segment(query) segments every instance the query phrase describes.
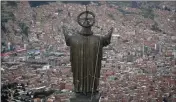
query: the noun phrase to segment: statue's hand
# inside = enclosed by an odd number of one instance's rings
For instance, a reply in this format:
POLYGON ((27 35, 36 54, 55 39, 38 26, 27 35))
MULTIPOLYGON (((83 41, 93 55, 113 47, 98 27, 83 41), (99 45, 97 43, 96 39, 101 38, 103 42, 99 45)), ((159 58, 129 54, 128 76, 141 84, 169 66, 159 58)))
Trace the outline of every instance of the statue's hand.
POLYGON ((112 34, 112 33, 114 29, 112 26, 111 28, 108 32, 108 34, 112 34))
POLYGON ((103 40, 103 46, 106 46, 110 44, 110 42, 113 30, 113 26, 108 32, 108 34, 104 36, 102 42, 103 40))

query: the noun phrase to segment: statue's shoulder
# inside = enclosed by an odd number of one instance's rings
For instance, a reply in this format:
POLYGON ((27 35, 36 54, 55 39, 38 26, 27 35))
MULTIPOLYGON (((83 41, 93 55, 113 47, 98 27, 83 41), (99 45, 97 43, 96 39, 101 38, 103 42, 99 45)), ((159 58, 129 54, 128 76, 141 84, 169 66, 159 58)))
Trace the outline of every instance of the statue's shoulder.
POLYGON ((103 36, 99 34, 95 35, 95 38, 98 40, 102 41, 103 40, 103 36))
POLYGON ((77 34, 74 34, 72 35, 70 41, 71 39, 71 42, 77 41, 82 39, 81 35, 77 34))
POLYGON ((97 34, 90 36, 95 39, 100 40, 101 38, 101 36, 97 34))

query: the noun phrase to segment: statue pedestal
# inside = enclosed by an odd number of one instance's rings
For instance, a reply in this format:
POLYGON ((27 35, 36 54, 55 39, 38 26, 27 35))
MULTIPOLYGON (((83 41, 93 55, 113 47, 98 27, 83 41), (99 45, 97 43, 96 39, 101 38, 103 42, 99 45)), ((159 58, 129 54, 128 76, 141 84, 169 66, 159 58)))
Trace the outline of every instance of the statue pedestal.
POLYGON ((100 94, 98 93, 91 95, 93 94, 90 93, 86 95, 82 94, 79 94, 75 93, 75 95, 74 95, 70 98, 70 102, 99 102, 100 94), (92 99, 91 98, 92 95, 92 99))

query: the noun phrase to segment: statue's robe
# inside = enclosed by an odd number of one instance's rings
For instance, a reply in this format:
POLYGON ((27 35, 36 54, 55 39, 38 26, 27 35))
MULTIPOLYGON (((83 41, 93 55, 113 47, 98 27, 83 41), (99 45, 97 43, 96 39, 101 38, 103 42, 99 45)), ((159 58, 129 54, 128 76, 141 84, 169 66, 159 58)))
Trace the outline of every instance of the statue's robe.
POLYGON ((66 34, 65 35, 66 45, 69 46, 70 46, 70 54, 71 68, 73 75, 73 80, 74 88, 75 92, 88 93, 94 91, 92 92, 96 92, 99 84, 100 72, 101 68, 102 52, 102 48, 107 45, 110 44, 111 34, 107 34, 109 35, 103 37, 92 35, 87 36, 83 35, 74 35, 70 36, 66 34))

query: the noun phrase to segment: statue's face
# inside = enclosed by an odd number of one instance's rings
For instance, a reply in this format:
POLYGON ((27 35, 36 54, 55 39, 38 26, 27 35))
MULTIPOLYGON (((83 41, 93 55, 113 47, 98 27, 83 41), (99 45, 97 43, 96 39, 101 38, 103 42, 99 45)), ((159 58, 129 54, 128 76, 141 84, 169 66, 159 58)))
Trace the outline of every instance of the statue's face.
POLYGON ((80 33, 82 35, 92 35, 94 33, 91 31, 91 27, 85 28, 86 27, 82 27, 82 29, 80 33))

